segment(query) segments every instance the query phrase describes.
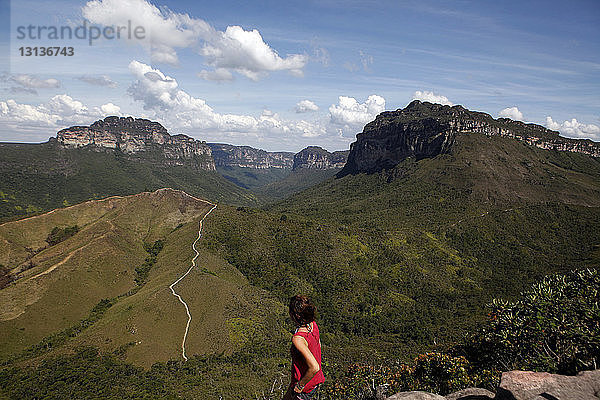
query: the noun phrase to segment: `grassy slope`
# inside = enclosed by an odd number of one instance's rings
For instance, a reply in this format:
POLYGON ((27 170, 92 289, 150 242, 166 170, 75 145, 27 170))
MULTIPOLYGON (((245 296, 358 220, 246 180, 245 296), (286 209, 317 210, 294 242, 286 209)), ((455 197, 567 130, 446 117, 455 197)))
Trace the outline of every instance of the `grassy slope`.
MULTIPOLYGON (((68 327, 86 316, 92 307, 104 298, 113 298, 134 288, 135 267, 141 265, 147 255, 142 244, 162 238, 166 243, 145 285, 135 294, 121 299, 93 326, 69 342, 69 348, 88 343, 109 352, 132 342, 138 342, 126 354, 130 361, 147 366, 156 361, 180 357, 181 340, 187 318, 182 304, 169 292, 168 285, 189 268, 194 253, 190 245, 197 238, 198 221, 209 208, 209 204, 175 191, 164 190, 158 192, 85 203, 32 218, 0 226, 3 245, 12 249, 4 263, 17 271, 27 254, 27 250, 16 251, 23 244, 39 248, 51 227, 76 223, 83 228, 71 238, 41 251, 31 259, 36 266, 21 273, 18 280, 0 292, 1 321, 0 330, 2 355, 7 356, 37 342, 43 337, 68 327), (62 261, 64 262, 47 274, 31 278, 62 261)), ((188 355, 218 352, 231 352, 244 346, 246 342, 239 326, 259 325, 274 312, 281 314, 279 305, 268 298, 267 294, 251 287, 236 269, 210 254, 203 253, 198 259, 198 268, 176 287, 186 300, 194 316, 190 328, 188 355)))
POLYGON ((268 212, 244 210, 229 214, 205 242, 219 248, 222 255, 257 285, 271 290, 281 298, 298 291, 312 294, 321 303, 325 334, 332 333, 327 343, 343 344, 343 337, 370 336, 375 339, 361 348, 402 353, 396 339, 396 335, 409 343, 405 350, 415 344, 427 346, 457 338, 483 315, 482 306, 495 296, 514 296, 531 281, 548 273, 574 267, 597 266, 600 238, 600 160, 578 154, 540 150, 507 138, 491 138, 476 134, 460 136, 452 154, 417 161, 408 159, 391 171, 368 175, 362 174, 329 180, 267 208, 268 212))
POLYGON ((1 143, 0 151, 0 216, 8 216, 48 210, 66 205, 113 195, 125 195, 166 187, 172 187, 214 201, 245 205, 257 204, 258 200, 252 193, 231 183, 215 172, 198 170, 190 166, 162 166, 158 155, 148 154, 144 160, 129 160, 117 152, 98 152, 85 149, 66 149, 54 143, 30 144, 15 144, 1 143))
POLYGON ((548 202, 558 202, 600 207, 600 159, 573 153, 549 151, 529 146, 512 139, 471 134, 460 135, 452 153, 418 161, 407 159, 391 171, 368 175, 364 174, 329 180, 320 185, 308 189, 268 208, 280 212, 291 212, 363 227, 376 226, 384 229, 395 230, 407 226, 418 226, 428 229, 435 229, 488 211, 548 202))
POLYGON ((216 251, 248 277, 251 283, 270 291, 283 301, 289 296, 298 292, 310 294, 319 304, 324 343, 330 356, 337 361, 353 361, 398 356, 406 359, 436 343, 447 343, 457 339, 476 324, 484 314, 483 305, 496 296, 513 297, 530 282, 545 274, 570 268, 598 265, 597 247, 600 242, 600 209, 561 205, 527 206, 516 211, 491 213, 464 221, 448 230, 426 230, 404 226, 394 230, 352 227, 332 221, 320 221, 289 213, 278 213, 244 209, 232 209, 209 220, 203 246, 216 251))

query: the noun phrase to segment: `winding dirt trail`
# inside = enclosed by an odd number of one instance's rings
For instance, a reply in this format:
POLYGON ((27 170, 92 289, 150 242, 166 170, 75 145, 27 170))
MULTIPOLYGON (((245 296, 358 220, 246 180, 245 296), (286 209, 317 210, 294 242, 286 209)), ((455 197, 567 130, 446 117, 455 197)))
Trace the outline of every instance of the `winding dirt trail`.
POLYGON ((189 360, 187 359, 185 352, 185 345, 190 325, 192 318, 189 308, 187 304, 180 295, 175 292, 174 287, 176 285, 188 275, 196 266, 195 262, 199 254, 195 246, 196 244, 202 236, 202 228, 204 219, 218 206, 215 203, 212 208, 203 216, 199 223, 198 236, 192 245, 195 255, 192 260, 192 264, 188 270, 185 273, 169 286, 169 288, 174 296, 178 298, 180 302, 184 305, 188 318, 182 342, 182 356, 185 361, 189 360))

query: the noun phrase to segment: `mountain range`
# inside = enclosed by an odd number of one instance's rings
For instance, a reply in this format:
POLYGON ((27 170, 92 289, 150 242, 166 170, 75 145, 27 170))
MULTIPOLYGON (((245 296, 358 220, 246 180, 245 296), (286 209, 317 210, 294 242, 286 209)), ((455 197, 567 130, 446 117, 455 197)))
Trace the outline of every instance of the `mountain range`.
POLYGON ((169 186, 214 201, 240 205, 258 205, 297 191, 331 176, 341 167, 340 154, 343 159, 345 152, 336 152, 332 163, 328 159, 334 155, 314 146, 304 150, 300 159, 294 153, 270 152, 249 147, 205 143, 182 134, 172 135, 159 123, 130 117, 107 117, 88 126, 75 126, 61 130, 46 143, 34 144, 0 143, 0 216, 7 217, 45 211, 91 199, 114 195, 127 195, 169 186), (284 190, 266 190, 262 192, 258 189, 282 179, 284 190), (296 179, 295 171, 301 169, 303 179, 296 179), (287 175, 293 184, 285 185, 287 175), (305 170, 316 171, 312 175, 305 170))
POLYGON ((526 286, 549 273, 600 266, 600 144, 587 140, 566 139, 542 127, 448 106, 416 101, 399 110, 382 113, 359 133, 349 151, 331 153, 313 146, 296 153, 272 153, 247 147, 204 143, 179 135, 170 136, 160 125, 146 120, 110 117, 86 127, 73 127, 59 132, 56 139, 38 145, 0 144, 3 215, 15 219, 0 225, 0 355, 7 365, 25 366, 91 346, 133 364, 161 372, 178 396, 194 398, 236 398, 254 396, 287 372, 289 344, 285 305, 288 297, 299 292, 311 296, 318 306, 321 337, 330 368, 361 361, 385 363, 455 343, 483 319, 487 303, 496 297, 512 299, 526 286), (192 316, 187 346, 190 362, 180 364, 186 309, 168 289, 191 265, 197 248, 197 266, 179 287, 192 316), (188 367, 195 371, 184 379, 175 378, 188 367), (29 210, 39 215, 14 217, 29 210), (199 224, 216 201, 215 210, 199 224))

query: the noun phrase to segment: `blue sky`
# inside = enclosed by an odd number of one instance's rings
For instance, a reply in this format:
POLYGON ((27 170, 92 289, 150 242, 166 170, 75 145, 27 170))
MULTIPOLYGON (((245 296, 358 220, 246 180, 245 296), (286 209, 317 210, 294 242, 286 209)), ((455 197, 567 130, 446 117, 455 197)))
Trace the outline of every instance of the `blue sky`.
POLYGON ((384 110, 402 108, 414 98, 464 106, 471 109, 544 125, 571 137, 600 139, 600 3, 596 1, 553 2, 431 1, 221 1, 217 2, 136 0, 56 1, 0 1, 3 19, 10 15, 10 26, 1 24, 0 135, 1 141, 42 142, 64 126, 87 124, 106 115, 133 115, 161 121, 171 133, 184 133, 206 141, 250 145, 267 149, 297 151, 308 145, 319 145, 331 150, 346 149, 367 122, 384 110), (146 41, 100 40, 90 46, 83 40, 17 39, 17 26, 80 26, 84 19, 98 27, 115 26, 129 20, 145 28, 146 41), (19 46, 73 46, 74 57, 20 57, 19 46))

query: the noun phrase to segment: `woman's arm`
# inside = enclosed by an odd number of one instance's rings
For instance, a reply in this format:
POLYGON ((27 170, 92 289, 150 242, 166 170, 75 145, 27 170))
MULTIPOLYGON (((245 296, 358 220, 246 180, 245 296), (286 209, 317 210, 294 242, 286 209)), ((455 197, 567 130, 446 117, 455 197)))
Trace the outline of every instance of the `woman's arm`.
MULTIPOLYGON (((309 349, 307 341, 301 336, 297 335, 292 338, 293 344, 304 357, 306 361, 308 368, 305 374, 301 378, 298 383, 302 387, 308 383, 319 371, 320 369, 319 365, 314 356, 309 349)), ((295 392, 301 392, 301 390, 299 391, 294 388, 295 392)))

